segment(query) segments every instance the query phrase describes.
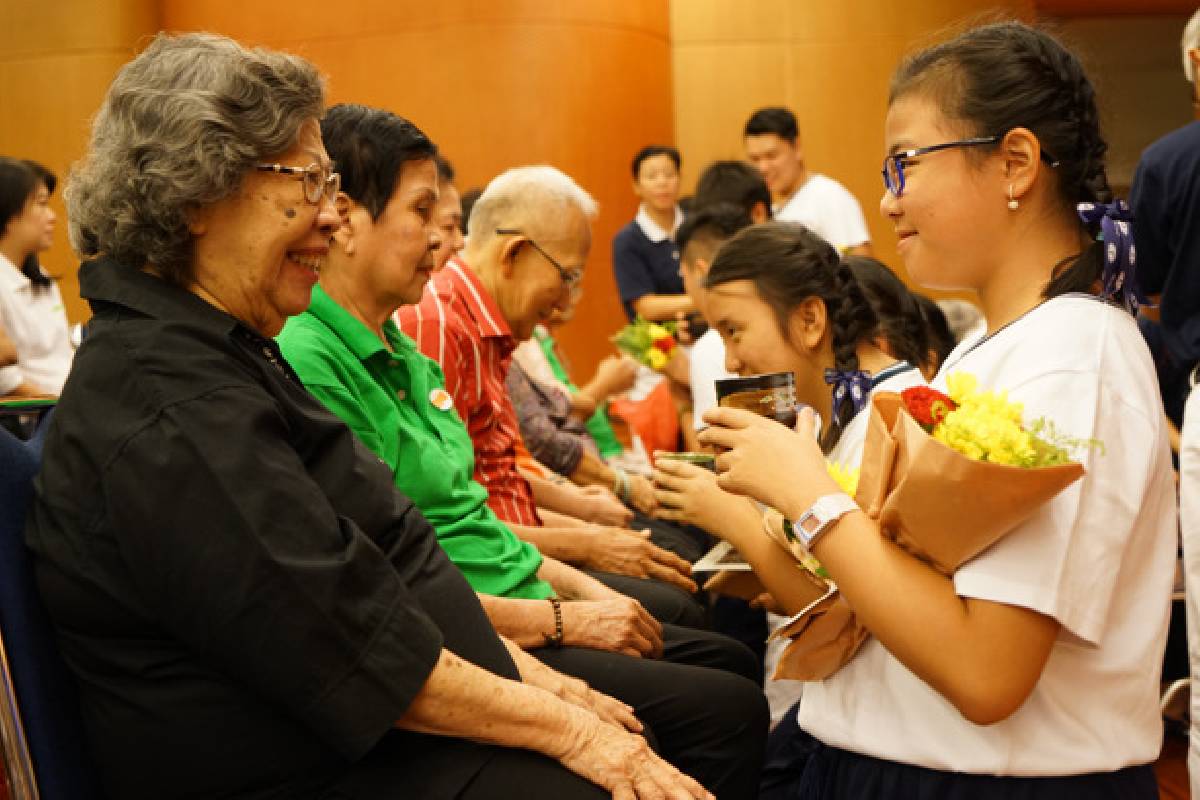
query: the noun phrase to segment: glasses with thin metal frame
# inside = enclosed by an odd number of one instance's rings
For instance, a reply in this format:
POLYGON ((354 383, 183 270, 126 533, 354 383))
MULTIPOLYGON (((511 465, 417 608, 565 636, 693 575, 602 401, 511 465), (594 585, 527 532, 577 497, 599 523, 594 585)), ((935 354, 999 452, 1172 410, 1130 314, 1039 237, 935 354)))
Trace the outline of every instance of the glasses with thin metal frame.
POLYGON ((340 189, 340 174, 336 172, 329 172, 318 163, 313 163, 305 167, 287 166, 276 163, 260 163, 255 166, 260 171, 273 172, 297 177, 303 184, 305 198, 310 204, 319 205, 324 197, 335 198, 340 189))
MULTIPOLYGON (((1000 141, 1001 136, 993 135, 984 137, 976 137, 937 144, 925 147, 900 151, 885 157, 882 172, 885 188, 897 198, 902 195, 905 185, 904 165, 907 160, 933 153, 954 148, 988 145, 1000 141)), ((1057 167, 1059 162, 1043 150, 1040 157, 1051 167, 1057 167)))
POLYGON ((580 285, 583 276, 582 269, 569 269, 563 266, 532 239, 518 229, 508 228, 497 228, 494 232, 498 235, 513 235, 522 237, 558 271, 564 288, 572 291, 580 285))

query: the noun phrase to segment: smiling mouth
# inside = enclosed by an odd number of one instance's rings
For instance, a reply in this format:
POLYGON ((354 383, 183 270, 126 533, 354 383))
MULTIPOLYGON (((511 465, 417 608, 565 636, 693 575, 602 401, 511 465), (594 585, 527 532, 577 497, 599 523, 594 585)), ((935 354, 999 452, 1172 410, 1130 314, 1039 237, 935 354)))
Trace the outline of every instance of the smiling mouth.
POLYGON ((324 255, 312 254, 289 253, 288 258, 296 263, 309 269, 315 273, 319 274, 324 260, 324 255))

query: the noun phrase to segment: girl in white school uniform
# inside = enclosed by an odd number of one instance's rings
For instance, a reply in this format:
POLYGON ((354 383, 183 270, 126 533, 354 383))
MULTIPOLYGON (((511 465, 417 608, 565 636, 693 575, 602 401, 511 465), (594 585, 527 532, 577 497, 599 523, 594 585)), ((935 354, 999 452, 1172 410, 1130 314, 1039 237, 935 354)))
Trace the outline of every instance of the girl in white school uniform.
POLYGON ((1115 268, 1130 260, 1112 226, 1105 246, 1095 243, 1099 220, 1082 223, 1076 204, 1110 201, 1093 91, 1077 59, 1049 36, 1016 22, 983 26, 907 59, 894 78, 886 127, 884 213, 895 227, 910 276, 927 287, 975 289, 987 319, 986 334, 959 346, 944 363, 935 384, 954 372, 972 373, 984 388, 1003 389, 1023 404, 1027 421, 1043 416, 1072 437, 1099 439, 1104 446, 1079 455, 1088 472, 1002 540, 947 579, 885 541, 870 518, 843 505, 803 413, 794 434, 767 420, 726 408, 710 412, 703 441, 730 449, 717 459, 721 486, 777 507, 792 521, 817 508, 808 526, 810 546, 873 636, 850 663, 826 681, 806 687, 797 718, 776 731, 763 798, 1157 798, 1152 768, 1162 741, 1156 693, 1168 619, 1176 534, 1174 487, 1153 365, 1130 314, 1089 294, 1133 282, 1115 268))
MULTIPOLYGON (((829 460, 856 470, 862 458, 870 396, 874 391, 898 391, 926 383, 916 365, 898 357, 899 353, 923 353, 923 345, 894 327, 889 340, 876 313, 857 282, 853 269, 825 240, 795 222, 770 222, 746 228, 721 246, 706 278, 705 315, 725 341, 727 369, 742 376, 773 372, 791 372, 795 376, 797 400, 816 409, 825 423, 819 441, 829 460)), ((730 542, 749 562, 782 611, 791 616, 812 600, 795 579, 795 559, 762 533, 762 511, 744 498, 717 490, 713 473, 685 463, 659 459, 656 477, 661 516, 697 525, 730 542)), ((766 690, 774 723, 779 721, 801 694, 800 681, 772 681, 773 670, 787 642, 771 641, 766 652, 766 690)), ((775 629, 788 617, 771 614, 768 627, 775 629)))

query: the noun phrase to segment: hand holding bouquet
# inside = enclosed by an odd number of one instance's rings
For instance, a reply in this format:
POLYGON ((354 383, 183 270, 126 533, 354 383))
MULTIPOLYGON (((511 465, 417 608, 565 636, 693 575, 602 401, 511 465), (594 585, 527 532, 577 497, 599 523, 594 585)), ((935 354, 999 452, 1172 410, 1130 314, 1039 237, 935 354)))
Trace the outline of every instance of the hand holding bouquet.
MULTIPOLYGON (((1100 445, 1092 440, 1078 440, 1060 435, 1049 421, 1038 419, 1026 427, 1021 404, 1009 401, 1005 392, 980 391, 974 376, 962 373, 947 376, 948 395, 926 387, 875 395, 855 499, 864 511, 879 523, 881 534, 946 576, 1005 536, 1043 505, 1084 474, 1083 467, 1070 458, 1073 451, 1100 445)), ((836 590, 797 615, 776 634, 794 640, 780 662, 775 678, 823 679, 850 660, 867 635, 836 590)), ((780 516, 768 530, 795 553, 801 544, 789 539, 786 525, 780 516)))

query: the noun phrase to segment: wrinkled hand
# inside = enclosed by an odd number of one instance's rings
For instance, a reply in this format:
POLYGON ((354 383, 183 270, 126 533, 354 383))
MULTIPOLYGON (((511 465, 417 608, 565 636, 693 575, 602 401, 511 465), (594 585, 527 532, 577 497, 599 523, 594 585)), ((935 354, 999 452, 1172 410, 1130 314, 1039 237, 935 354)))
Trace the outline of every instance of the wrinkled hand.
POLYGON ((549 691, 566 702, 596 714, 603 720, 635 733, 641 733, 644 727, 634 714, 632 708, 615 699, 591 689, 584 681, 564 674, 550 667, 506 638, 505 643, 517 666, 523 683, 549 691))
POLYGON ((547 667, 548 672, 557 678, 554 686, 542 686, 553 692, 562 700, 595 713, 601 720, 633 733, 641 733, 643 729, 642 723, 636 718, 631 707, 609 696, 591 689, 586 682, 560 673, 547 667))
POLYGON ((662 651, 662 626, 634 599, 622 596, 616 599, 595 602, 578 601, 562 604, 564 644, 621 653, 641 657, 658 657, 662 651))
POLYGON ((604 723, 593 716, 594 722, 573 733, 569 747, 558 757, 561 764, 571 771, 611 792, 614 800, 716 800, 713 796, 694 780, 680 772, 653 753, 645 739, 604 723))
POLYGON ((600 486, 587 486, 580 489, 580 502, 583 519, 601 525, 617 527, 624 527, 633 518, 633 512, 626 506, 607 488, 600 486))
POLYGON ((746 504, 746 499, 727 493, 719 488, 716 475, 709 470, 684 462, 671 459, 659 459, 656 463, 654 478, 659 506, 655 514, 656 518, 694 525, 716 535, 721 535, 722 522, 729 519, 735 504, 746 504))
POLYGON ((717 485, 726 491, 750 497, 787 514, 801 513, 820 495, 841 491, 828 473, 824 455, 814 437, 814 417, 811 409, 805 408, 799 414, 794 432, 777 422, 742 409, 717 407, 706 412, 703 418, 710 426, 699 434, 699 441, 705 445, 725 449, 716 457, 717 485))
POLYGON ((638 372, 638 362, 626 355, 608 356, 601 360, 596 373, 596 380, 602 384, 605 390, 605 398, 628 390, 634 386, 638 372))
POLYGON ((636 531, 617 528, 606 528, 594 541, 585 564, 591 569, 643 578, 652 578, 677 586, 690 594, 698 590, 691 577, 691 565, 679 556, 663 549, 651 542, 649 530, 636 531))
POLYGON ((629 478, 630 492, 630 502, 640 512, 647 515, 652 515, 657 507, 657 502, 653 483, 648 479, 640 475, 630 474, 629 478))

